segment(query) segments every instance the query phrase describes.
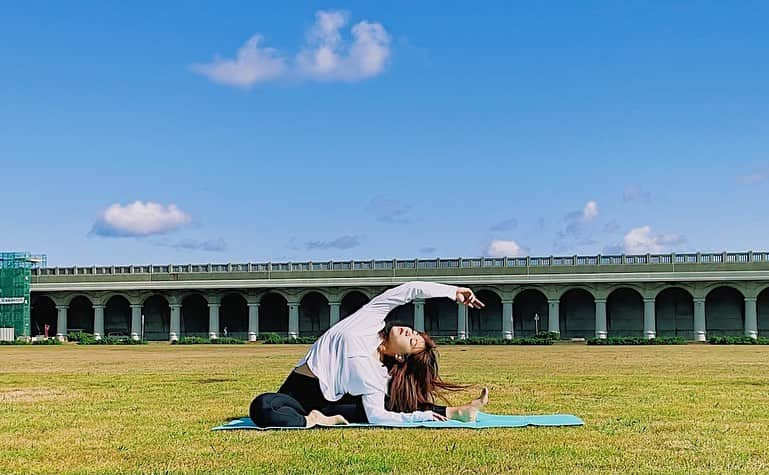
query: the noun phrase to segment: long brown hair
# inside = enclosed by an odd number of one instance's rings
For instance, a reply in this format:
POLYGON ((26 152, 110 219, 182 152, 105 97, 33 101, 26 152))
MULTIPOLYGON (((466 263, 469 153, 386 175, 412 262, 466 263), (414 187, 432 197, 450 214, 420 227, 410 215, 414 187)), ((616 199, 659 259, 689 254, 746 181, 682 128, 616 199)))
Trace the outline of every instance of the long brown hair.
MULTIPOLYGON (((468 386, 443 381, 439 374, 438 355, 436 344, 426 332, 417 332, 424 338, 425 346, 423 350, 411 354, 401 362, 390 356, 384 355, 383 362, 388 367, 390 378, 389 397, 386 403, 386 408, 391 411, 398 412, 412 412, 418 410, 431 410, 437 398, 445 400, 445 392, 464 389, 468 386)), ((392 326, 402 326, 414 329, 410 325, 399 322, 389 322, 380 333, 386 344, 392 326)))

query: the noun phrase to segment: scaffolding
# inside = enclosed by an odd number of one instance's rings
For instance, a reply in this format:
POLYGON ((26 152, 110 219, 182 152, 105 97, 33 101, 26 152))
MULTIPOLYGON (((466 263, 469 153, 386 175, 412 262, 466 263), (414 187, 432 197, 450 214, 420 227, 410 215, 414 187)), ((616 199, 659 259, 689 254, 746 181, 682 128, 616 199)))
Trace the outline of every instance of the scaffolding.
POLYGON ((46 255, 38 256, 25 252, 0 252, 0 340, 13 340, 18 337, 28 337, 30 333, 30 301, 31 269, 38 267, 46 267, 47 263, 46 255))

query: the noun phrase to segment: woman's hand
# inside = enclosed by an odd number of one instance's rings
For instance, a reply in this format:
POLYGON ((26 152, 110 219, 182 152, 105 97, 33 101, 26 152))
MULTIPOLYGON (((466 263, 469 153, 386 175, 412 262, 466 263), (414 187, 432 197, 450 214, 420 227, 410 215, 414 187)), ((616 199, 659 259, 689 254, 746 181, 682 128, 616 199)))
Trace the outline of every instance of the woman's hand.
POLYGON ((456 301, 465 305, 471 308, 481 309, 485 306, 475 295, 470 288, 459 287, 456 292, 456 301))
POLYGON ((447 417, 437 413, 433 412, 433 420, 440 421, 447 421, 448 419, 447 417))

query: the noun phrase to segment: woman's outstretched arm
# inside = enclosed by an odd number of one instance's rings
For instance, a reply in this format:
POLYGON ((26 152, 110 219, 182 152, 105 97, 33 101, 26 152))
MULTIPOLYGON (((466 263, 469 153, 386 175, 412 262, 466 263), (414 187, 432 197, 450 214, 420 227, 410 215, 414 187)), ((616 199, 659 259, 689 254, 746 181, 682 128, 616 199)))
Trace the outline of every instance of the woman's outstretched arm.
POLYGON ((349 318, 363 318, 383 322, 387 315, 398 306, 406 304, 418 298, 424 299, 446 297, 473 308, 481 308, 485 305, 476 298, 471 289, 430 282, 413 281, 388 290, 374 298, 349 318))

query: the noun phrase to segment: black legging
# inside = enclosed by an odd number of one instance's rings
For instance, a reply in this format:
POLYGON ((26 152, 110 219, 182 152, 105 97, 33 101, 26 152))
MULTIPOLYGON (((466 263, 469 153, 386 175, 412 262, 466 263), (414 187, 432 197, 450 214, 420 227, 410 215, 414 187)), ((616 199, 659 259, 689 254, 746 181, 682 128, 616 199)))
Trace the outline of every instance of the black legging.
MULTIPOLYGON (((318 410, 326 416, 341 415, 350 423, 368 423, 361 396, 344 395, 340 400, 331 402, 324 398, 317 379, 292 371, 277 393, 267 393, 257 396, 251 403, 249 413, 250 417, 258 427, 303 427, 307 424, 305 417, 311 410, 318 410)), ((446 407, 434 405, 430 409, 445 416, 446 407)))
POLYGON ((304 427, 306 423, 305 417, 311 410, 318 410, 327 416, 341 415, 349 422, 367 422, 361 396, 354 396, 347 394, 337 401, 329 402, 323 396, 317 379, 292 371, 277 393, 266 393, 258 396, 251 402, 249 414, 251 418, 258 427, 304 427))

